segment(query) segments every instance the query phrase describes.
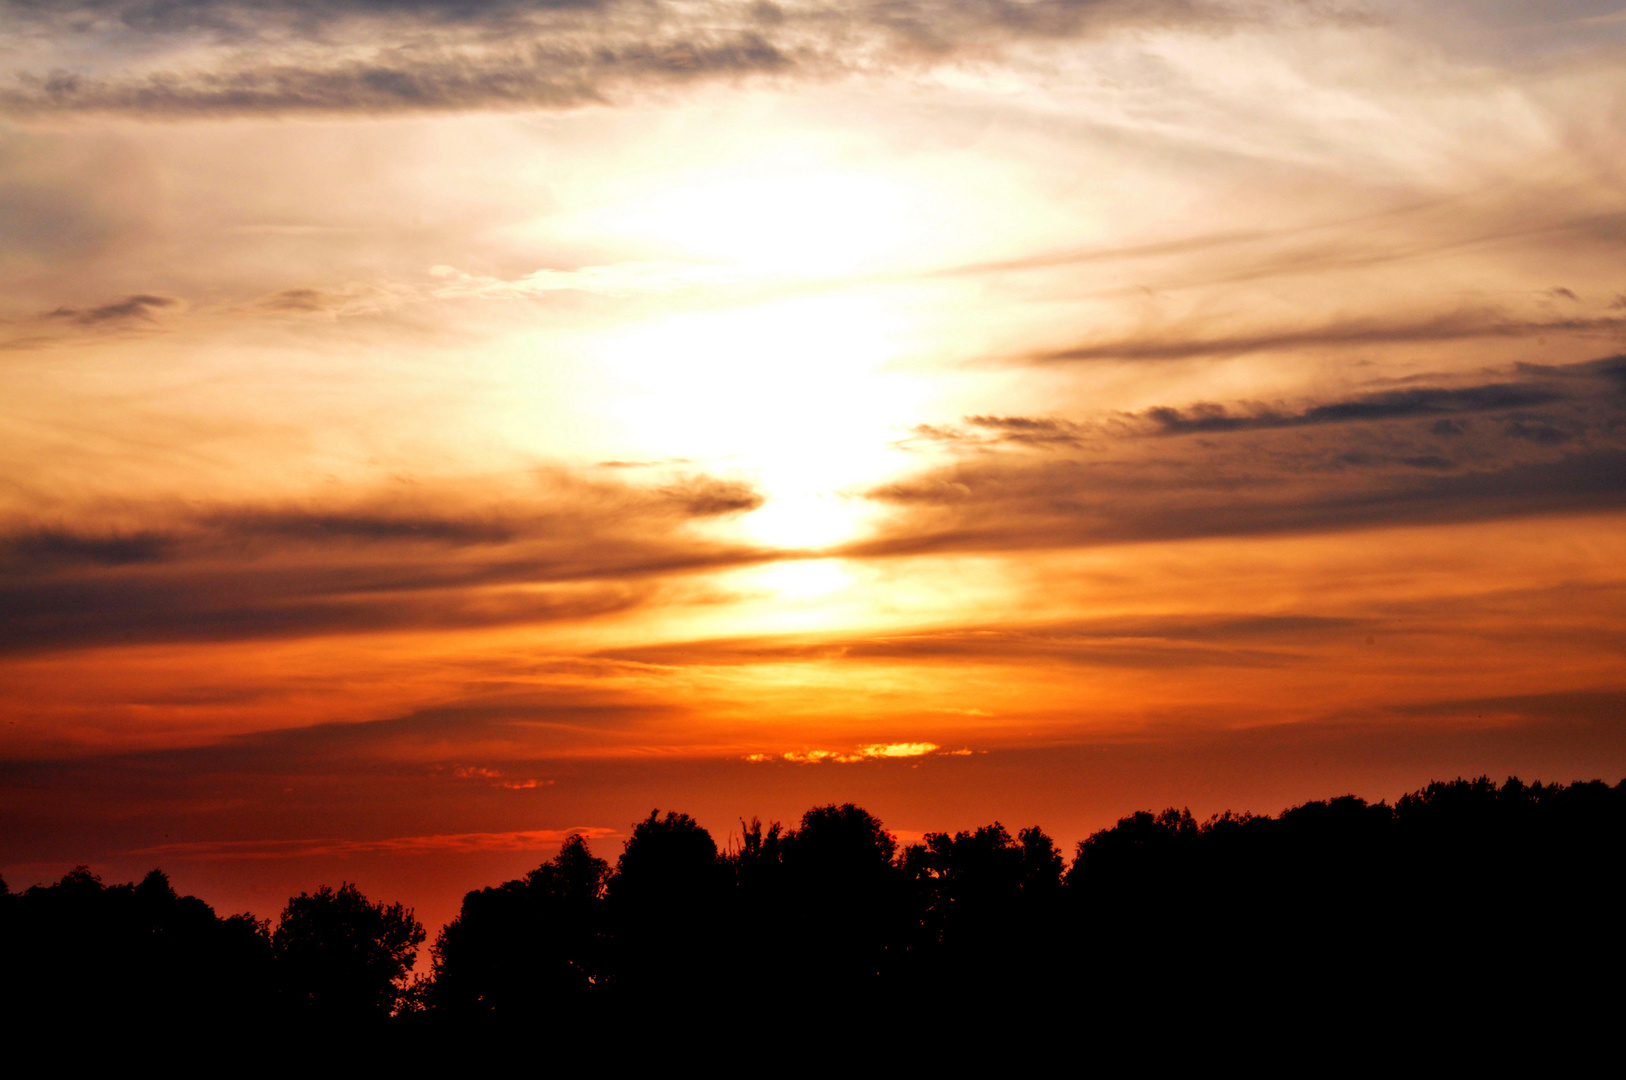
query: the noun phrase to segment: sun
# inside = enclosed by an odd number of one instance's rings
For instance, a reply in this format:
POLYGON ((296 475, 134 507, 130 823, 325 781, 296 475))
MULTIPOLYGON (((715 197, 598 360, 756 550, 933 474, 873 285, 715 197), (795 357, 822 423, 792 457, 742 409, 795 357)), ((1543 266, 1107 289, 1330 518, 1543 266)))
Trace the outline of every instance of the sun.
POLYGON ((826 597, 848 586, 853 579, 841 559, 808 559, 781 562, 758 568, 752 575, 752 582, 767 588, 776 598, 792 600, 808 600, 826 597))
POLYGON ((908 249, 921 217, 915 212, 918 201, 899 180, 873 173, 832 167, 792 168, 782 164, 762 169, 740 169, 678 181, 635 206, 620 208, 616 229, 681 250, 691 258, 726 264, 748 274, 795 277, 844 275, 879 266, 908 249))
POLYGON ((746 516, 740 525, 747 535, 758 542, 775 547, 805 550, 819 550, 852 539, 861 531, 862 513, 851 501, 833 493, 815 491, 768 499, 764 505, 746 516))

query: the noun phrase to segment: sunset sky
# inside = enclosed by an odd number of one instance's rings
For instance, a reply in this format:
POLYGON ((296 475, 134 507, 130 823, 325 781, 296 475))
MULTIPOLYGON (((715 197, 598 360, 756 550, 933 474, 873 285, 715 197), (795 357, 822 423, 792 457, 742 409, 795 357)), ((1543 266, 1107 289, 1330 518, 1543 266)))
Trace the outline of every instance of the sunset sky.
POLYGON ((690 811, 724 844, 741 816, 792 821, 813 803, 857 801, 905 839, 992 822, 1042 826, 1064 846, 1139 808, 1275 811, 1346 791, 1377 800, 1456 774, 1565 781, 1626 776, 1626 9, 1619 0, 754 0, 0 0, 0 873, 14 890, 83 863, 118 881, 157 865, 222 910, 274 915, 289 893, 344 879, 415 906, 433 934, 467 890, 523 873, 581 830, 607 858, 651 807, 690 811))

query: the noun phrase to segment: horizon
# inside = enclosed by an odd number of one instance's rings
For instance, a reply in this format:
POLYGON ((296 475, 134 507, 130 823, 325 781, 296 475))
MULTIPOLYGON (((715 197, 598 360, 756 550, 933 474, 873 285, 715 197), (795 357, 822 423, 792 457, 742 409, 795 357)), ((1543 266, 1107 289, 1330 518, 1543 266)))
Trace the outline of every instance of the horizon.
MULTIPOLYGON (((616 842, 627 846, 639 826, 647 827, 663 813, 658 807, 645 819, 632 823, 624 834, 594 828, 566 830, 555 845, 551 836, 545 840, 537 834, 515 835, 515 851, 528 850, 527 844, 543 843, 555 854, 543 858, 527 871, 500 875, 507 880, 472 884, 458 896, 449 916, 443 919, 423 918, 418 920, 428 933, 424 947, 416 950, 408 971, 426 977, 437 928, 444 928, 459 917, 459 909, 468 910, 464 898, 488 889, 520 883, 529 872, 555 863, 576 839, 595 857, 606 860, 612 877, 621 871, 621 852, 610 850, 616 842)), ((1245 822, 1258 819, 1279 821, 1291 813, 1313 806, 1323 807, 1353 798, 1363 807, 1390 807, 1390 799, 1372 800, 1345 793, 1306 800, 1272 814, 1228 809, 1207 814, 1192 814, 1189 806, 1145 807, 1124 814, 1073 843, 1063 843, 1037 825, 1041 838, 1055 845, 1062 861, 1064 878, 1083 857, 1087 844, 1139 823, 1138 818, 1161 820, 1168 815, 1183 817, 1203 832, 1218 824, 1245 822)), ((873 818, 864 808, 852 803, 826 803, 784 821, 736 820, 741 827, 720 838, 689 814, 669 808, 664 812, 668 823, 674 815, 691 822, 715 842, 718 860, 736 859, 745 851, 744 838, 752 830, 783 828, 792 833, 803 826, 809 816, 821 811, 852 811, 873 818)), ((989 820, 958 829, 939 829, 899 834, 877 818, 876 825, 897 845, 893 862, 902 869, 911 847, 923 852, 934 839, 963 839, 986 828, 1006 829, 1006 840, 1027 828, 989 820)), ((1428 795, 1435 789, 1469 784, 1477 787, 1488 781, 1493 795, 1499 787, 1511 791, 1513 784, 1552 790, 1576 789, 1600 783, 1609 788, 1609 781, 1599 779, 1569 782, 1527 781, 1512 776, 1500 781, 1482 777, 1432 781, 1391 801, 1398 807, 1404 799, 1428 795)), ((360 851, 390 852, 393 845, 410 846, 412 841, 435 840, 454 842, 475 837, 437 837, 433 838, 391 838, 369 844, 339 841, 301 845, 307 858, 319 854, 334 857, 333 865, 343 865, 337 860, 353 860, 360 851)), ((277 913, 295 900, 325 889, 360 885, 344 877, 302 890, 267 909, 265 915, 249 909, 210 904, 217 918, 242 915, 268 925, 275 925, 277 913)), ((133 884, 147 875, 131 873, 127 882, 116 881, 118 875, 99 874, 95 867, 82 863, 67 868, 63 875, 88 870, 106 889, 133 884)), ((56 882, 45 880, 18 887, 0 877, 7 891, 14 896, 33 887, 48 888, 56 882)), ((261 857, 261 845, 247 845, 243 851, 224 854, 225 859, 261 857)), ((156 855, 162 852, 178 856, 184 863, 188 856, 182 844, 145 853, 156 855)), ((385 894, 373 895, 361 890, 369 900, 381 905, 400 902, 385 894)), ((173 886, 174 874, 157 864, 146 873, 160 874, 173 886)), ((417 918, 417 909, 405 904, 405 915, 417 918)), ((286 851, 271 857, 298 858, 286 851)), ((434 910, 439 910, 445 898, 438 898, 434 910)), ((179 895, 190 895, 184 888, 175 890, 179 895)), ((1615 787, 1626 785, 1625 777, 1615 787)))
POLYGON ((523 874, 573 830, 614 845, 653 807, 691 814, 723 844, 736 818, 791 821, 810 805, 858 803, 902 839, 991 823, 1041 827, 1065 847, 1141 808, 1265 813, 1347 792, 1377 803, 1449 776, 1616 782, 1626 774, 1626 12, 1619 0, 1465 3, 1460 0, 949 0, 776 2, 197 0, 0 0, 0 873, 17 890, 84 863, 119 881, 160 864, 180 889, 264 916, 290 895, 346 879, 444 924, 468 889, 523 874))

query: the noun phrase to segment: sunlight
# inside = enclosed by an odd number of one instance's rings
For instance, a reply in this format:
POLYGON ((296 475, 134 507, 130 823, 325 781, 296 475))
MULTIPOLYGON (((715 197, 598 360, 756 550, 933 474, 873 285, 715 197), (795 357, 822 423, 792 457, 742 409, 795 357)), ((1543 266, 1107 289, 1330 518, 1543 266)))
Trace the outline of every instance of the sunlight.
POLYGON ((752 576, 753 583, 764 586, 778 599, 812 599, 825 596, 849 585, 852 579, 839 559, 819 559, 776 563, 757 569, 752 576))
POLYGON ((741 523, 743 530, 755 540, 777 547, 799 549, 819 549, 853 538, 860 530, 862 513, 852 502, 829 494, 812 493, 770 498, 765 505, 746 516, 741 523))
POLYGON ((723 176, 706 176, 686 184, 680 181, 633 207, 616 206, 615 230, 671 243, 698 257, 719 260, 754 272, 800 276, 842 275, 868 268, 909 249, 920 231, 920 193, 910 193, 897 181, 870 173, 829 168, 813 170, 784 167, 774 171, 750 169, 723 176))
POLYGON ((923 388, 904 373, 886 370, 888 363, 908 348, 913 320, 887 297, 868 293, 803 297, 745 307, 679 312, 654 318, 596 343, 593 377, 602 385, 606 411, 615 417, 629 451, 650 457, 707 460, 750 473, 769 501, 738 524, 752 540, 776 546, 814 549, 854 538, 868 510, 861 501, 840 494, 875 482, 892 468, 898 418, 915 412, 923 388))

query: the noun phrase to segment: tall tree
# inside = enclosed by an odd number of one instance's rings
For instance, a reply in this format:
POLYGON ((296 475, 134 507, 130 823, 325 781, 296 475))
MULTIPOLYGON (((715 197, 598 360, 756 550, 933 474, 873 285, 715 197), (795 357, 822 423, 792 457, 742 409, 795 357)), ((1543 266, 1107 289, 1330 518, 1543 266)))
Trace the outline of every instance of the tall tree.
POLYGON ((533 1018, 543 1012, 579 1009, 600 984, 605 972, 603 896, 610 870, 605 860, 595 857, 583 837, 574 834, 565 840, 557 856, 520 879, 466 894, 459 916, 442 929, 433 948, 434 965, 430 1001, 449 1015, 492 1015, 505 1022, 533 1018))
POLYGON ((273 934, 272 943, 281 991, 295 1010, 324 1021, 381 1020, 391 1015, 401 1003, 418 946, 426 939, 424 928, 402 904, 371 903, 354 884, 344 883, 336 890, 329 886, 290 899, 273 934))
POLYGON ((616 981, 622 993, 634 999, 664 998, 670 1000, 714 993, 720 984, 724 962, 719 945, 728 885, 728 866, 721 860, 712 835, 687 814, 654 812, 634 827, 607 888, 615 942, 616 981))

